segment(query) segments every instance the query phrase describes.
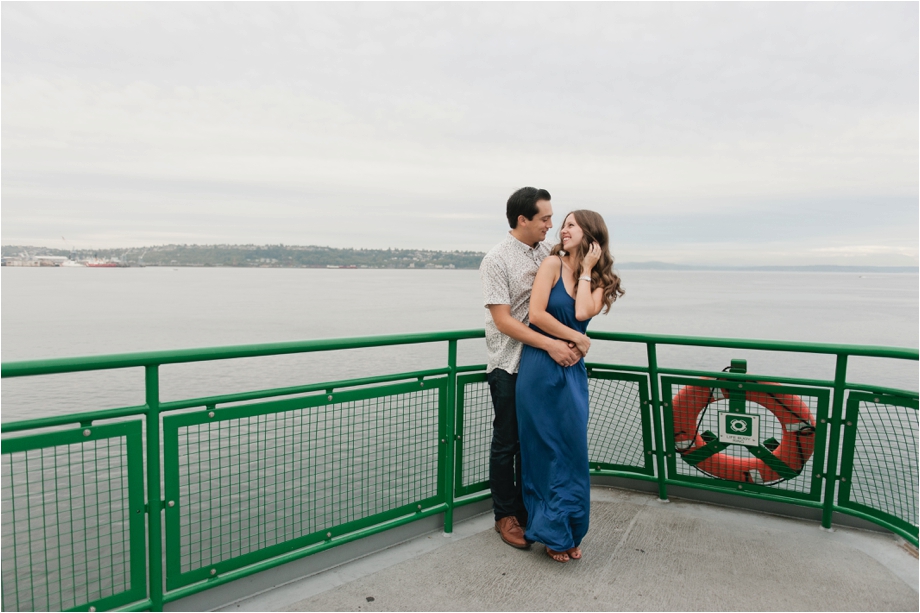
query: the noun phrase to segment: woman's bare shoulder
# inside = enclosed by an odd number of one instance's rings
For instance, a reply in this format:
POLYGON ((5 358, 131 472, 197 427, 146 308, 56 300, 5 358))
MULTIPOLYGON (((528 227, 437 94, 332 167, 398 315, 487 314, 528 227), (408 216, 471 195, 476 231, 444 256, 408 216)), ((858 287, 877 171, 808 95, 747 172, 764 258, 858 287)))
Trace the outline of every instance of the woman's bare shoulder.
POLYGON ((535 282, 541 279, 549 281, 551 285, 555 284, 560 272, 560 261, 558 256, 547 256, 542 262, 536 274, 535 282))
POLYGON ((550 269, 556 271, 560 268, 561 264, 560 265, 561 259, 559 255, 551 255, 544 258, 539 268, 541 270, 550 269))

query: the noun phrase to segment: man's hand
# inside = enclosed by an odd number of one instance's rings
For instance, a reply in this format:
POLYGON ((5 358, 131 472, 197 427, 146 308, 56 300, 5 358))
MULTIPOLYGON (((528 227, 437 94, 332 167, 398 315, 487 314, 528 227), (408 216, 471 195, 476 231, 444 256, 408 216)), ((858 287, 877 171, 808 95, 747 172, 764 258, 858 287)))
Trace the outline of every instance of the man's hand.
POLYGON ((546 349, 551 358, 560 365, 564 367, 572 366, 580 360, 582 356, 578 349, 569 346, 569 343, 559 340, 552 340, 548 348, 546 349))

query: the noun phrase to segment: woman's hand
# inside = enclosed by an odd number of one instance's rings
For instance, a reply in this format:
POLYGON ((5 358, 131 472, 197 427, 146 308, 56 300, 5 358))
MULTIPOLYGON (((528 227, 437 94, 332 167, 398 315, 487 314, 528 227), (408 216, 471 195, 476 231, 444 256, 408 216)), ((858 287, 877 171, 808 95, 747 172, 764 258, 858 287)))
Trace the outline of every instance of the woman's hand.
POLYGON ((600 258, 602 252, 600 246, 597 242, 592 242, 587 253, 585 255, 583 261, 583 268, 585 273, 589 273, 600 258))

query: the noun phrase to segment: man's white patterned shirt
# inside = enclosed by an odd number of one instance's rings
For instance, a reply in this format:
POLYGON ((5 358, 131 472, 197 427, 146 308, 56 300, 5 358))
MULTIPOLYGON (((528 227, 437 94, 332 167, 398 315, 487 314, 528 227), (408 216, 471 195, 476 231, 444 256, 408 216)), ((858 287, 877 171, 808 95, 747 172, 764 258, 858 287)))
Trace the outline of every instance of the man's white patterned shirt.
POLYGON ((500 332, 495 324, 488 305, 510 304, 512 317, 526 325, 529 323, 529 302, 536 273, 541 263, 549 254, 551 246, 543 241, 534 248, 518 240, 509 232, 504 241, 492 248, 483 259, 480 268, 485 310, 485 329, 488 354, 487 372, 499 368, 513 374, 518 371, 522 346, 520 342, 500 332))

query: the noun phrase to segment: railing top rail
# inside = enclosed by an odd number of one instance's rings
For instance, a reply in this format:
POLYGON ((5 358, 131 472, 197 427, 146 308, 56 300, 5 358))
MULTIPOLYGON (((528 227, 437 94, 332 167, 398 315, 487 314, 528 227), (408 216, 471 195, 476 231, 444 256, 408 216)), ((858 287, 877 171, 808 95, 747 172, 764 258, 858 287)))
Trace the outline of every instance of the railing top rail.
POLYGON ((836 344, 753 339, 716 338, 632 333, 589 331, 588 336, 594 339, 602 340, 669 345, 698 346, 722 348, 780 351, 856 356, 916 360, 920 359, 920 350, 915 348, 863 345, 836 344))
POLYGON ((349 349, 425 343, 480 338, 484 337, 484 329, 472 330, 326 339, 260 344, 187 349, 36 360, 3 363, 0 367, 2 378, 100 370, 242 358, 349 349))
MULTIPOLYGON (((364 348, 482 338, 485 330, 470 330, 359 337, 174 350, 11 362, 0 365, 0 372, 3 378, 195 362, 360 348, 364 348)), ((918 360, 920 351, 913 348, 747 339, 716 338, 594 331, 589 333, 590 337, 598 340, 721 348, 781 351, 918 360)))

